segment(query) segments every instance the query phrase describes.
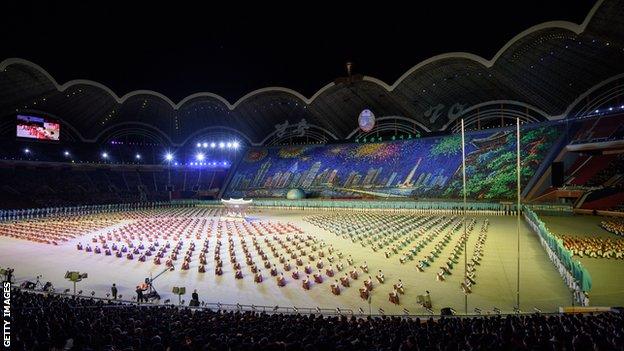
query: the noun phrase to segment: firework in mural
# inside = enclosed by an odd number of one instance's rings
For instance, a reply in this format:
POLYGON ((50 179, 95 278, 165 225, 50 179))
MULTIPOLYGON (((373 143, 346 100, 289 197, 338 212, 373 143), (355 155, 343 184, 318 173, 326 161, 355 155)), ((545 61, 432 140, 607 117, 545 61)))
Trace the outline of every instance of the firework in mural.
MULTIPOLYGON (((378 197, 408 197, 453 198, 459 197, 461 187, 461 138, 456 135, 397 142, 283 147, 273 148, 258 148, 249 150, 243 163, 237 170, 226 192, 227 196, 264 197, 283 197, 289 189, 301 188, 311 196, 339 198, 378 197)), ((515 183, 515 135, 511 129, 493 132, 475 132, 467 135, 467 186, 469 197, 477 199, 500 199, 513 198, 515 183)), ((522 136, 522 183, 528 183, 560 134, 555 126, 529 129, 522 136)))

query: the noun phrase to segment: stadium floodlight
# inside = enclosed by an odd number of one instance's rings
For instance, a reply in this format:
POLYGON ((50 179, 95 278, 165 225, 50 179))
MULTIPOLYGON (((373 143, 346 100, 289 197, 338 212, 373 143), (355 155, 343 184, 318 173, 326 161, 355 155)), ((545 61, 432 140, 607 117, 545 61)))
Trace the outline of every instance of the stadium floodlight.
POLYGON ((108 159, 109 156, 107 152, 102 152, 101 157, 104 159, 108 159))
POLYGON ((203 148, 207 148, 208 147, 208 143, 206 142, 203 143, 203 148))
POLYGON ((240 145, 239 142, 236 141, 232 143, 232 145, 234 149, 238 149, 240 145))
POLYGON ((136 159, 139 160, 141 159, 141 155, 137 153, 135 156, 136 159))
POLYGON ((173 155, 171 153, 167 153, 165 154, 165 158, 168 162, 169 161, 173 160, 173 155))
POLYGON ((211 142, 210 145, 211 148, 215 148, 216 147, 216 143, 215 142, 211 142))
POLYGON ((219 142, 219 148, 223 149, 225 147, 225 143, 223 142, 219 142))
POLYGON ((204 160, 204 156, 205 157, 203 153, 198 153, 196 154, 196 158, 199 162, 200 161, 204 160))

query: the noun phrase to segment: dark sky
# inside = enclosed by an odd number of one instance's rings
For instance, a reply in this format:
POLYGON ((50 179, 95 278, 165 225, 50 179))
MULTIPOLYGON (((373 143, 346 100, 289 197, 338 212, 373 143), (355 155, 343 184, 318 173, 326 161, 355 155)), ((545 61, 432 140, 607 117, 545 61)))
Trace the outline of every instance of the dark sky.
POLYGON ((394 3, 379 1, 360 2, 349 7, 337 8, 329 3, 309 2, 310 8, 299 7, 297 2, 271 7, 266 6, 250 8, 242 3, 230 8, 201 8, 167 0, 168 7, 154 2, 135 5, 106 3, 96 5, 89 1, 73 4, 22 5, 19 1, 3 9, 0 20, 0 58, 19 57, 33 61, 49 71, 60 83, 80 78, 98 81, 108 86, 119 95, 138 89, 151 89, 167 95, 175 102, 190 94, 201 91, 209 91, 222 95, 232 102, 252 90, 268 86, 282 86, 298 90, 308 97, 326 84, 345 74, 345 62, 353 61, 355 72, 375 77, 391 84, 404 72, 422 60, 431 56, 451 51, 467 51, 489 59, 512 37, 531 26, 545 21, 562 20, 581 23, 593 5, 593 1, 545 0, 508 0, 488 3, 484 1, 406 1, 394 3))

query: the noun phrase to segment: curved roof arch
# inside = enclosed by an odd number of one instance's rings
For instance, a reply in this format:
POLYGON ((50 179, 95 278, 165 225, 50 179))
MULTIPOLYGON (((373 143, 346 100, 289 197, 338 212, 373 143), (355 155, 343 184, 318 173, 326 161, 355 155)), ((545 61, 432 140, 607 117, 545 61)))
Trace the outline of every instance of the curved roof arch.
MULTIPOLYGON (((151 90, 137 90, 129 92, 121 97, 105 85, 96 81, 84 79, 77 79, 59 84, 50 73, 35 63, 21 58, 9 58, 0 62, 0 70, 4 70, 8 66, 17 63, 30 66, 40 71, 61 91, 78 84, 90 85, 104 90, 120 104, 129 98, 136 95, 151 95, 167 102, 174 109, 179 109, 185 102, 198 97, 210 97, 222 101, 229 109, 233 110, 246 99, 265 92, 283 92, 291 94, 307 104, 311 104, 315 99, 329 88, 335 85, 335 83, 328 83, 309 98, 307 98, 295 90, 289 88, 276 86, 260 88, 246 94, 232 104, 225 98, 218 94, 209 92, 200 92, 189 95, 176 103, 164 94, 151 90)), ((548 21, 533 26, 516 35, 504 44, 497 52, 492 59, 488 60, 478 55, 467 52, 451 52, 433 56, 418 63, 409 69, 390 86, 381 80, 371 76, 364 76, 365 80, 377 83, 390 92, 396 88, 403 80, 428 64, 448 59, 464 59, 476 62, 486 67, 491 67, 505 51, 522 38, 540 30, 558 28, 568 30, 576 34, 582 33, 604 0, 598 0, 586 17, 582 24, 578 24, 567 21, 548 21)))
POLYGON ((200 92, 188 95, 176 103, 163 94, 150 90, 136 90, 120 96, 104 84, 86 79, 76 79, 60 84, 41 66, 21 58, 9 58, 0 62, 0 102, 8 100, 8 108, 0 110, 0 114, 6 114, 29 106, 38 93, 48 97, 50 112, 64 117, 68 124, 73 124, 89 140, 119 123, 136 122, 149 124, 164 133, 173 144, 183 144, 194 132, 210 126, 220 125, 242 132, 252 144, 259 144, 275 131, 275 123, 286 121, 294 123, 302 118, 339 138, 346 138, 357 128, 356 115, 361 108, 373 108, 377 116, 399 116, 432 131, 444 130, 450 123, 451 109, 460 104, 464 114, 475 108, 502 101, 510 104, 523 105, 548 118, 556 118, 569 111, 575 99, 597 84, 624 71, 622 55, 612 52, 608 47, 592 45, 593 38, 616 39, 617 45, 624 46, 624 35, 618 31, 622 15, 616 18, 609 9, 624 6, 624 0, 598 0, 581 24, 564 21, 549 21, 528 28, 507 41, 490 60, 468 52, 451 52, 434 56, 417 63, 390 84, 371 76, 360 76, 346 82, 337 81, 326 84, 309 97, 289 88, 274 86, 253 90, 233 102, 216 93, 200 92), (26 66, 39 73, 21 74, 38 76, 21 85, 18 96, 2 95, 2 89, 12 90, 11 79, 2 80, 2 72, 12 65, 26 66), (52 86, 61 94, 81 86, 88 87, 88 97, 65 100, 55 95, 52 86), (568 41, 584 42, 582 47, 566 50, 568 41), (203 101, 212 103, 212 107, 192 105, 203 101), (92 101, 97 101, 99 111, 93 108, 92 101), (547 59, 542 65, 536 58, 547 59), (135 98, 144 98, 146 103, 141 103, 135 98), (42 87, 34 93, 33 86, 42 87), (553 84, 562 89, 552 89, 553 84), (82 130, 88 127, 95 130, 82 130))

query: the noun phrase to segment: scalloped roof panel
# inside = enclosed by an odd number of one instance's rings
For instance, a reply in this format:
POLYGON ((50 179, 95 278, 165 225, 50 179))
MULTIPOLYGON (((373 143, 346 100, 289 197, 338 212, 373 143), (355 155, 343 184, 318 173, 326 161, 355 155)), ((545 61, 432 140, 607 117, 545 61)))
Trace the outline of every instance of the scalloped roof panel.
POLYGON ((157 91, 137 90, 120 97, 102 83, 86 80, 73 80, 60 85, 45 69, 27 60, 12 58, 0 62, 0 113, 5 122, 20 110, 34 110, 46 112, 72 126, 81 139, 94 141, 107 130, 132 123, 157 131, 175 144, 181 144, 204 130, 219 128, 237 131, 251 143, 260 143, 275 130, 276 125, 285 121, 295 124, 302 119, 340 138, 346 138, 357 126, 357 116, 362 109, 371 108, 377 116, 401 116, 430 131, 443 129, 449 124, 449 116, 490 101, 511 100, 551 116, 561 115, 575 99, 593 86, 608 78, 624 72, 624 0, 599 0, 581 24, 560 21, 548 22, 527 29, 510 40, 489 60, 473 54, 460 52, 438 55, 418 63, 390 85, 376 78, 367 76, 349 83, 329 83, 308 98, 293 90, 281 87, 269 87, 252 91, 233 103, 214 93, 204 92, 193 94, 176 103, 157 91), (441 112, 439 118, 433 116, 435 111, 441 112))

